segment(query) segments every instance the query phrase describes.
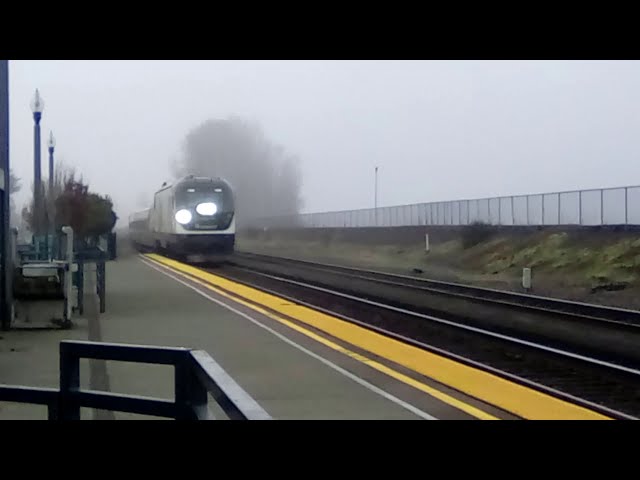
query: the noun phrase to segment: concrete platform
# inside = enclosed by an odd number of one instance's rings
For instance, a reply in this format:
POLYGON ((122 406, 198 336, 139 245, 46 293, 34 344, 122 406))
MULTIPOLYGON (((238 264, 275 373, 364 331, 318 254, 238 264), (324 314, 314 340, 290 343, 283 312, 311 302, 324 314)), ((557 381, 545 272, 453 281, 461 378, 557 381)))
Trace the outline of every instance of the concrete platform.
MULTIPOLYGON (((87 288, 88 296, 85 300, 85 318, 78 319, 71 330, 46 332, 8 332, 0 343, 0 382, 38 386, 58 386, 58 344, 60 340, 69 339, 187 347, 206 350, 274 419, 393 419, 408 420, 431 419, 476 419, 468 413, 376 370, 356 358, 339 352, 236 301, 176 278, 137 255, 121 250, 121 258, 107 264, 106 278, 107 282, 106 312, 100 316, 92 285, 87 288)), ((95 389, 121 393, 172 398, 174 394, 173 367, 96 361, 81 364, 82 384, 95 389)), ((19 418, 46 418, 46 408, 0 403, 0 419, 19 418)), ((156 419, 132 414, 83 410, 83 419, 156 419)), ((499 418, 514 418, 469 398, 463 398, 467 404, 473 404, 499 418)), ((461 399, 459 392, 447 391, 440 385, 439 390, 461 399)), ((211 412, 217 417, 222 416, 212 402, 211 412)))
MULTIPOLYGON (((200 292, 147 264, 139 256, 131 255, 109 265, 107 273, 107 312, 101 316, 99 341, 190 347, 206 350, 274 419, 475 419, 466 413, 379 372, 356 360, 333 350, 241 304, 211 292, 200 292)), ((170 367, 125 364, 110 362, 107 367, 109 388, 115 392, 150 395, 169 398, 173 396, 173 381, 170 367)), ((134 415, 116 413, 114 418, 142 418, 134 415)), ((505 413, 492 411, 493 415, 505 417, 505 413)))

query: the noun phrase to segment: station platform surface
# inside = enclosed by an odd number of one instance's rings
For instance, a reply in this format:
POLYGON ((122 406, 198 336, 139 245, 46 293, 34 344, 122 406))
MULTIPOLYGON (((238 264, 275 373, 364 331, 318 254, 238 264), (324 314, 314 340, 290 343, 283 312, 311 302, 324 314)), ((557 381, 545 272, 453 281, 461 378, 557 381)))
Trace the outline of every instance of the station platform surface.
MULTIPOLYGON (((426 419, 440 418, 457 419, 473 418, 463 412, 436 400, 371 369, 364 364, 331 349, 241 304, 210 291, 200 293, 158 265, 140 256, 131 255, 109 265, 107 276, 107 312, 101 316, 99 341, 188 347, 206 350, 274 419, 426 419)), ((111 391, 171 398, 174 394, 170 367, 108 363, 108 381, 111 391)), ((142 418, 134 415, 116 413, 114 418, 142 418)))
MULTIPOLYGON (((472 396, 406 366, 421 361, 415 351, 406 363, 375 355, 375 349, 360 345, 360 339, 374 334, 354 325, 356 339, 349 341, 321 326, 304 325, 275 311, 298 306, 272 296, 269 306, 260 293, 237 284, 221 289, 184 273, 195 269, 152 255, 143 255, 121 248, 120 258, 106 265, 106 312, 99 315, 96 295, 85 299, 85 318, 75 318, 73 330, 46 332, 8 332, 0 344, 0 383, 48 386, 58 386, 58 341, 72 339, 201 349, 207 351, 215 360, 273 419, 398 420, 495 420, 527 417, 472 396), (228 292, 243 289, 244 299, 228 292)), ((81 384, 99 390, 172 399, 174 395, 173 367, 118 362, 86 361, 81 367, 81 384)), ((46 408, 0 404, 0 418, 46 418, 46 408)), ((548 400, 501 382, 506 396, 512 395, 512 404, 543 404, 548 400)), ((83 418, 105 419, 156 419, 139 415, 88 410, 82 412, 83 418)), ((554 418, 590 416, 581 411, 576 414, 570 408, 555 402, 541 415, 554 418)), ((479 384, 487 378, 466 369, 464 382, 479 384)), ((445 365, 442 360, 431 356, 431 371, 445 365)), ((216 418, 224 417, 210 398, 210 410, 216 418)), ((330 317, 323 322, 341 322, 330 317)), ((217 283, 234 283, 221 279, 217 283)), ((214 270, 208 276, 216 278, 214 270)))

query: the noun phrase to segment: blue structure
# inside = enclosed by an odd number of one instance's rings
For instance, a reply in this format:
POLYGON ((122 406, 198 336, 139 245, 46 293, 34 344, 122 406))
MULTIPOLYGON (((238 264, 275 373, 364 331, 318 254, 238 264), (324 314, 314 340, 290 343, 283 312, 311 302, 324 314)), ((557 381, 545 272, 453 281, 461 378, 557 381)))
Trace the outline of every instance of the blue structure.
POLYGON ((40 123, 44 106, 44 102, 39 93, 38 89, 36 89, 34 97, 31 103, 31 107, 33 112, 34 124, 34 218, 34 235, 38 235, 42 234, 43 221, 43 192, 41 178, 41 150, 40 123))
POLYGON ((12 312, 12 265, 10 243, 10 173, 9 150, 9 99, 8 76, 8 60, 0 60, 0 325, 5 330, 10 328, 12 312))
POLYGON ((50 132, 50 137, 48 141, 49 161, 49 189, 50 193, 53 189, 54 177, 54 151, 56 143, 52 132, 50 132))

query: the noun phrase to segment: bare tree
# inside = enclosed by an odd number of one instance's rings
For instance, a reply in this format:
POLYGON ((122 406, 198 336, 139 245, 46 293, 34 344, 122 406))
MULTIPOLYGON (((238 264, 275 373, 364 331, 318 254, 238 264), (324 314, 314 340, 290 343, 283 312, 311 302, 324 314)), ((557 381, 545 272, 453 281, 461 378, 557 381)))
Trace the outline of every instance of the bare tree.
POLYGON ((177 177, 189 174, 226 178, 232 185, 236 194, 236 206, 240 224, 249 225, 253 220, 270 216, 291 215, 299 212, 302 206, 301 188, 302 184, 302 177, 297 158, 286 153, 284 148, 269 141, 259 126, 236 117, 223 120, 208 120, 189 132, 183 142, 183 158, 173 163, 173 173, 177 177))
POLYGON ((10 169, 10 194, 18 193, 21 189, 22 187, 20 178, 16 176, 12 169, 11 171, 10 169))
MULTIPOLYGON (((41 226, 43 228, 51 225, 55 216, 55 199, 59 197, 68 183, 75 181, 76 172, 75 168, 59 162, 56 167, 54 174, 53 188, 50 190, 48 186, 48 182, 42 182, 42 187, 44 191, 44 215, 41 216, 40 221, 47 223, 41 226)), ((33 200, 34 184, 31 185, 32 198, 22 210, 22 215, 24 223, 33 233, 36 229, 34 211, 34 204, 33 200)), ((82 178, 80 178, 79 182, 82 182, 82 178)))

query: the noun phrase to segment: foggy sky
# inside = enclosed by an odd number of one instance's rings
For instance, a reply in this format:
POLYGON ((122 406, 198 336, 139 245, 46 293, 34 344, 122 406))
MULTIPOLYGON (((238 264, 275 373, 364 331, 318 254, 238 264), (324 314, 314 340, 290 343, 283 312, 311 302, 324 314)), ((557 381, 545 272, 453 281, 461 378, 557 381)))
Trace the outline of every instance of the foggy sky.
POLYGON ((238 115, 258 122, 268 138, 300 158, 303 181, 304 212, 373 207, 374 197, 374 166, 379 166, 379 206, 527 193, 640 184, 639 154, 640 110, 640 63, 634 61, 129 61, 10 61, 10 155, 12 168, 22 180, 23 188, 17 198, 19 206, 28 197, 33 176, 33 122, 29 103, 37 87, 45 102, 42 124, 42 178, 48 178, 46 139, 52 129, 57 140, 56 159, 76 167, 96 192, 111 195, 122 224, 137 205, 141 191, 149 195, 170 177, 170 161, 181 155, 181 144, 187 132, 206 120, 238 115))

